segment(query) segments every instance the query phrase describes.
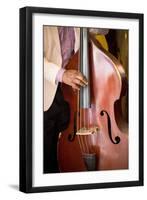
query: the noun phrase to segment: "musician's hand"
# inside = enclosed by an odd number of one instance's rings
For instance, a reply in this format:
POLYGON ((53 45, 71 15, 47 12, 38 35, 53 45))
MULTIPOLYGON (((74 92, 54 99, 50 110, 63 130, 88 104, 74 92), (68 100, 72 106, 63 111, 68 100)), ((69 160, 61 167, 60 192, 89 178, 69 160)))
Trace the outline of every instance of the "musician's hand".
POLYGON ((67 70, 63 73, 62 82, 68 85, 72 86, 73 89, 80 90, 80 87, 83 86, 83 87, 87 85, 88 83, 88 82, 84 76, 79 71, 75 70, 67 70))

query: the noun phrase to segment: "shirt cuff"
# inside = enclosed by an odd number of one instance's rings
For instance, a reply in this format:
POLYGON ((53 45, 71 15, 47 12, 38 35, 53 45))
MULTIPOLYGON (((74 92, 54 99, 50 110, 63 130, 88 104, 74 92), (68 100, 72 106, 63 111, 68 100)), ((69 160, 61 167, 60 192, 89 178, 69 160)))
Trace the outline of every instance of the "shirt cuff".
POLYGON ((58 82, 62 82, 63 73, 66 71, 65 69, 61 68, 58 72, 56 76, 56 78, 55 83, 58 84, 58 82))

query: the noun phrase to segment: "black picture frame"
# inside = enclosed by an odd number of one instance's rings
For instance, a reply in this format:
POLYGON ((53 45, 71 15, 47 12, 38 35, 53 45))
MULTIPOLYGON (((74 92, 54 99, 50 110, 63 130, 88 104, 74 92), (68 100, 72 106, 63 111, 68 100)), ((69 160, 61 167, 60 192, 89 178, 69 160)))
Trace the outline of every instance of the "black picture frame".
POLYGON ((20 9, 20 46, 20 109, 20 170, 20 174, 19 187, 20 191, 28 193, 41 192, 63 191, 68 190, 77 190, 90 189, 107 188, 121 187, 138 186, 143 186, 143 30, 143 14, 133 13, 108 12, 102 11, 79 10, 63 9, 53 8, 31 7, 25 7, 20 9), (54 15, 59 14, 63 15, 84 16, 94 16, 115 18, 136 19, 139 21, 139 75, 139 123, 139 160, 139 180, 133 181, 120 182, 96 183, 89 183, 74 185, 61 185, 63 186, 55 185, 56 186, 34 187, 32 185, 32 177, 33 173, 32 164, 32 108, 32 94, 33 90, 32 85, 32 17, 34 13, 49 13, 54 15))

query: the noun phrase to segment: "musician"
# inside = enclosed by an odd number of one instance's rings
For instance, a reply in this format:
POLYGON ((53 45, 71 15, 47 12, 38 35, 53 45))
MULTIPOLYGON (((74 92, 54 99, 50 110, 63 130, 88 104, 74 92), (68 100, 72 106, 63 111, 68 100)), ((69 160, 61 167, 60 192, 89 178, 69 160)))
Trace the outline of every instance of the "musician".
MULTIPOLYGON (((58 27, 44 26, 44 141, 44 153, 43 157, 44 161, 43 163, 44 173, 54 173, 59 172, 58 162, 57 157, 57 147, 58 137, 60 132, 66 129, 69 123, 70 113, 70 109, 68 103, 64 100, 60 86, 61 82, 71 86, 75 90, 80 90, 80 87, 85 87, 88 83, 85 77, 79 72, 75 70, 65 70, 66 65, 67 65, 69 60, 74 53, 79 49, 80 29, 71 27, 58 27)), ((91 29, 90 31, 95 34, 100 33, 105 34, 109 31, 106 29, 91 29)))

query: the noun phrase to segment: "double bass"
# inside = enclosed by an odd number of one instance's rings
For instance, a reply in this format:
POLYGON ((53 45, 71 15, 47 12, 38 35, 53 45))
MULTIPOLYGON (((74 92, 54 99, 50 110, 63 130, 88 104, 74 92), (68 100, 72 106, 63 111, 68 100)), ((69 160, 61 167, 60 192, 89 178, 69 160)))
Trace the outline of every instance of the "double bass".
POLYGON ((62 132, 58 141, 58 160, 61 173, 62 172, 72 172, 98 170, 128 169, 128 125, 123 118, 121 105, 121 101, 127 90, 127 81, 125 73, 121 64, 114 56, 107 51, 103 49, 92 33, 89 33, 87 28, 81 28, 80 33, 80 49, 70 60, 65 69, 75 69, 81 72, 88 80, 88 86, 81 88, 79 92, 75 92, 69 85, 62 84, 62 89, 65 100, 70 104, 70 122, 68 128, 62 132))

